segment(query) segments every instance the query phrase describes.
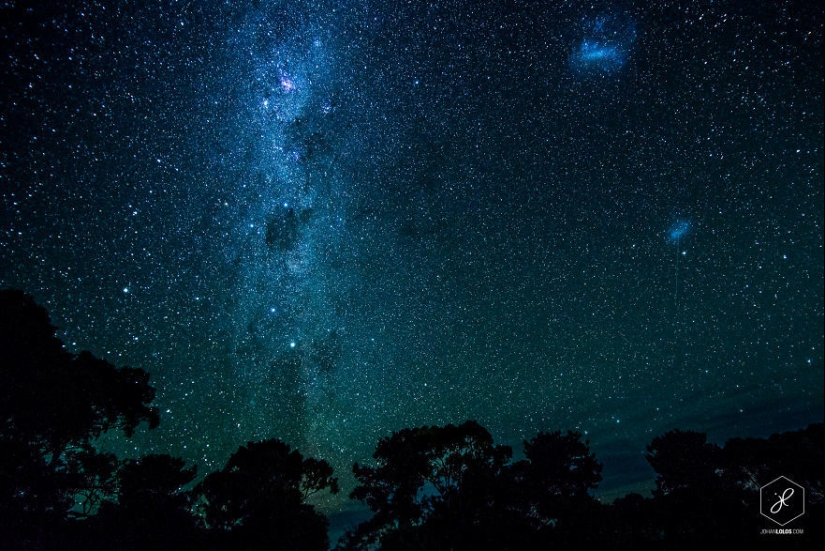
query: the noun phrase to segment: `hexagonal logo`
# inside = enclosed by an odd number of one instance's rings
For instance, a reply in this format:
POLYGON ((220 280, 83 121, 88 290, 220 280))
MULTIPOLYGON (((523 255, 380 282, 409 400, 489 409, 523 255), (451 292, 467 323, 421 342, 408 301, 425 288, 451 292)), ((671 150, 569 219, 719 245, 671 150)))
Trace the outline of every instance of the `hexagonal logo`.
POLYGON ((779 477, 760 488, 760 513, 780 526, 784 526, 805 514, 805 490, 802 486, 783 476, 779 477))

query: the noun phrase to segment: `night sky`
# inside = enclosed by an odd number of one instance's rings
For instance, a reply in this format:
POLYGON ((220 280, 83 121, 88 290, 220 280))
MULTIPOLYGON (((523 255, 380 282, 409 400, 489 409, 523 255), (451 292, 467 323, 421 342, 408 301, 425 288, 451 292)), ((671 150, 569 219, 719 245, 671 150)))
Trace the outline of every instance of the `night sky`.
POLYGON ((540 431, 575 430, 586 436, 604 466, 604 492, 632 489, 652 477, 641 453, 654 437, 676 427, 707 432, 713 441, 798 429, 823 419, 823 13, 821 1, 545 2, 456 0, 435 3, 391 1, 84 1, 67 6, 10 1, 0 4, 0 201, 0 288, 22 288, 48 309, 66 347, 150 371, 162 419, 160 428, 107 442, 123 454, 170 453, 198 464, 201 475, 219 468, 239 445, 273 436, 333 465, 345 488, 326 510, 348 507, 352 462, 368 460, 379 438, 401 428, 477 419, 499 443, 515 446, 540 431))

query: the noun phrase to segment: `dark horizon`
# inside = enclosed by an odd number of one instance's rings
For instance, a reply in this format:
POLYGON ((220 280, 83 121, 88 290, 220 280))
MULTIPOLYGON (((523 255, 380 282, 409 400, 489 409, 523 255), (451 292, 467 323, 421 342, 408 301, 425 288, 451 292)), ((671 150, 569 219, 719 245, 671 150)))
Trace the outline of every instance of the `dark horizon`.
MULTIPOLYGON (((488 430, 473 419, 457 425, 406 427, 379 439, 370 460, 354 462, 350 470, 356 483, 349 489, 327 460, 310 457, 275 437, 239 445, 223 467, 206 473, 167 452, 120 458, 101 445, 101 437, 119 433, 128 441, 136 434, 157 429, 161 421, 148 371, 116 366, 85 351, 74 355, 60 340, 46 310, 22 290, 0 290, 0 420, 0 530, 3 548, 22 549, 256 549, 267 547, 311 551, 352 551, 436 548, 473 551, 480 547, 531 550, 558 546, 567 549, 693 549, 707 541, 735 543, 763 548, 782 536, 793 546, 808 546, 823 538, 818 519, 825 503, 821 466, 825 458, 825 424, 811 424, 803 430, 772 434, 767 438, 732 438, 718 446, 704 432, 676 429, 653 437, 642 456, 654 478, 650 488, 633 488, 610 500, 600 488, 604 466, 581 432, 542 431, 522 442, 522 454, 496 442, 488 430), (342 494, 350 506, 330 498, 342 494)), ((632 478, 635 469, 631 462, 616 474, 632 478)))

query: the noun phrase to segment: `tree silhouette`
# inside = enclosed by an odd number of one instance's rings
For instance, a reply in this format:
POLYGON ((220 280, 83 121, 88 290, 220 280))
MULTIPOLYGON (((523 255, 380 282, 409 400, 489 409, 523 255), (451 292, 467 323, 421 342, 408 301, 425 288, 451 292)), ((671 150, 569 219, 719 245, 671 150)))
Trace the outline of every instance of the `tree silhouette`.
POLYGON ((107 490, 114 472, 113 458, 99 454, 92 445, 93 439, 109 429, 118 428, 128 435, 144 420, 153 428, 159 420, 156 410, 148 405, 154 397, 154 389, 148 385, 149 375, 141 369, 119 368, 86 352, 76 355, 67 352, 56 335, 45 309, 35 304, 31 296, 16 290, 1 290, 0 295, 0 400, 0 522, 0 528, 10 541, 27 548, 49 547, 48 539, 73 508, 76 496, 81 496, 87 506, 99 501, 99 493, 107 490))
POLYGON ((120 467, 117 478, 118 486, 116 500, 104 502, 90 523, 90 537, 89 546, 104 549, 170 549, 195 549, 201 547, 194 518, 190 512, 191 496, 185 488, 196 478, 196 467, 186 468, 184 460, 166 455, 149 455, 143 458, 126 460, 120 467))
POLYGON ((674 549, 691 549, 712 543, 736 546, 742 542, 758 513, 758 508, 749 507, 748 497, 727 465, 722 448, 707 442, 706 434, 692 431, 673 430, 654 439, 648 447, 647 459, 657 474, 654 498, 657 524, 662 534, 661 545, 674 549))
POLYGON ((581 434, 569 431, 564 435, 559 431, 550 433, 540 432, 535 438, 524 442, 525 460, 515 463, 511 468, 513 483, 512 493, 514 506, 521 516, 530 521, 532 529, 538 532, 534 539, 537 545, 561 544, 568 548, 573 547, 572 538, 579 539, 591 532, 589 525, 598 513, 599 504, 588 492, 598 487, 601 477, 602 466, 589 449, 589 442, 581 442, 581 434))
POLYGON ((707 437, 703 432, 672 430, 661 436, 655 438, 647 448, 646 458, 657 474, 655 495, 661 496, 668 495, 680 489, 690 489, 701 490, 714 487, 718 484, 719 474, 722 468, 722 454, 719 446, 707 443, 707 437))
POLYGON ((235 549, 265 549, 326 550, 328 546, 327 527, 329 522, 304 500, 322 490, 338 493, 337 479, 332 477, 332 468, 325 461, 303 458, 300 453, 279 440, 272 439, 261 442, 252 442, 240 447, 222 470, 209 475, 195 488, 195 496, 211 538, 218 548, 235 549))
POLYGON ((475 421, 468 421, 460 426, 428 427, 401 430, 379 441, 374 455, 376 466, 354 466, 353 471, 360 483, 350 496, 365 502, 376 514, 347 536, 344 546, 354 549, 366 548, 380 541, 383 549, 419 548, 427 541, 440 541, 445 547, 464 548, 480 548, 480 539, 490 543, 495 527, 505 513, 501 473, 511 454, 511 448, 504 446, 495 446, 489 433, 475 421))
POLYGON ((660 549, 666 548, 663 541, 663 535, 661 527, 664 516, 657 510, 658 504, 656 499, 645 498, 637 493, 632 493, 616 500, 605 509, 596 528, 599 537, 604 543, 601 548, 617 550, 640 551, 660 549))
POLYGON ((554 522, 575 504, 592 500, 589 491, 598 487, 601 477, 602 466, 590 451, 588 442, 581 442, 581 434, 569 431, 563 436, 560 431, 551 433, 541 432, 531 440, 524 442, 524 450, 526 459, 513 465, 514 475, 520 489, 520 495, 524 501, 520 504, 525 514, 545 524, 554 522))
POLYGON ((821 474, 821 466, 825 461, 825 425, 821 423, 811 425, 805 429, 771 435, 768 439, 750 438, 731 438, 723 447, 723 456, 727 470, 738 485, 744 489, 757 490, 761 486, 781 475, 789 478, 806 488, 808 503, 813 504, 823 504, 823 480, 821 474))
MULTIPOLYGON (((139 369, 117 368, 85 351, 75 355, 63 348, 46 311, 21 291, 0 290, 0 549, 132 550, 243 549, 327 550, 327 521, 308 501, 321 491, 338 492, 338 483, 328 462, 305 457, 277 439, 242 445, 221 470, 210 474, 191 491, 197 471, 178 458, 160 454, 122 461, 93 447, 96 437, 115 428, 130 436, 140 423, 158 424, 148 373, 139 369)), ((785 542, 792 548, 820 548, 822 539, 823 487, 821 465, 825 459, 825 430, 822 423, 765 438, 733 438, 722 447, 708 442, 705 433, 674 430, 652 439, 645 456, 657 475, 652 499, 634 493, 605 506, 590 496, 601 480, 601 465, 579 433, 543 432, 524 442, 524 459, 511 464, 511 448, 495 445, 489 432, 473 420, 458 426, 403 428, 378 442, 371 465, 352 467, 359 483, 350 496, 366 503, 375 515, 345 536, 338 548, 397 550, 549 549, 684 550, 712 545, 754 549, 767 548, 773 541, 758 536, 760 487, 782 475, 806 489, 807 514, 794 521, 806 534, 785 542)))

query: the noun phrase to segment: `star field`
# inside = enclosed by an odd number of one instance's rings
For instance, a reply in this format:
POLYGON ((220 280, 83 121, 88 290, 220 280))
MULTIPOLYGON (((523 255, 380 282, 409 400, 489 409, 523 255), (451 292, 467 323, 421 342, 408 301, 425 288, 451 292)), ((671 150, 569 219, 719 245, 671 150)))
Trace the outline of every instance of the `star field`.
MULTIPOLYGON (((604 467, 604 490, 626 488, 651 478, 640 453, 653 437, 675 427, 705 431, 715 440, 795 429, 823 419, 823 19, 821 6, 787 2, 477 3, 263 1, 249 5, 165 0, 144 5, 87 1, 68 7, 0 5, 3 47, 0 122, 0 285, 26 290, 47 307, 67 347, 150 371, 162 417, 160 428, 108 442, 123 453, 172 453, 199 465, 201 474, 220 467, 239 444, 274 436, 332 464, 347 490, 352 462, 368 459, 378 439, 399 428, 477 420, 501 443, 514 445, 542 430, 576 430, 586 434, 604 467)), ((344 508, 346 491, 329 508, 344 508)))

